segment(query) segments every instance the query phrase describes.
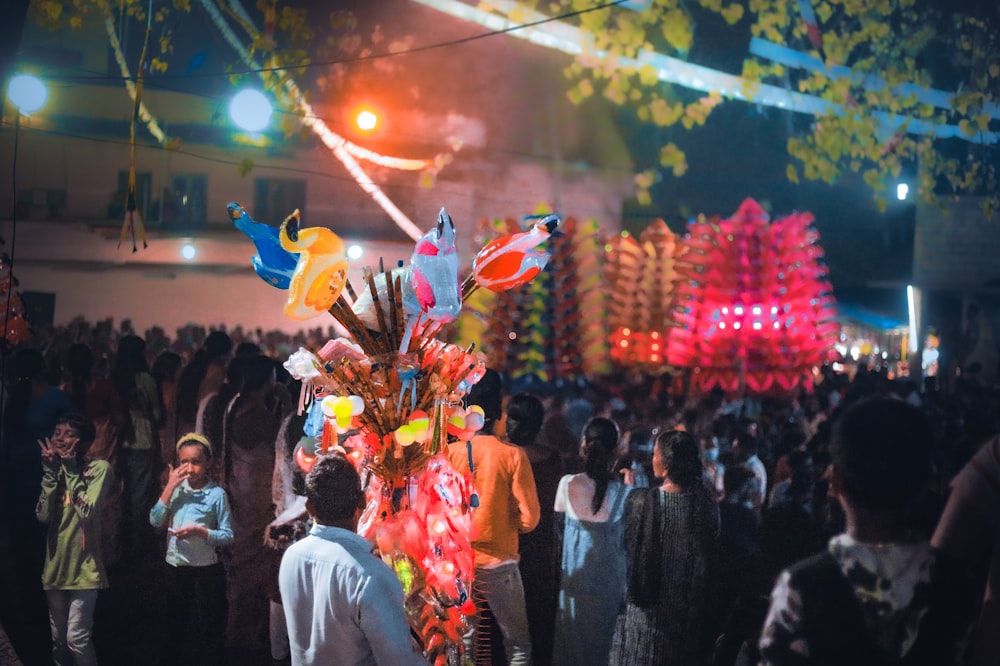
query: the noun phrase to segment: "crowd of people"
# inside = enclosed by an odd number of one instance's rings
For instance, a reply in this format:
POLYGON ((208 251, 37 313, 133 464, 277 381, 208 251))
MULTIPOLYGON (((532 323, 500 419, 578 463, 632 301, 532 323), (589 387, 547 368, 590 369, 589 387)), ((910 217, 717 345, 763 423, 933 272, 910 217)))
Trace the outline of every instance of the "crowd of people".
MULTIPOLYGON (((518 391, 490 370, 467 397, 483 409, 485 425, 470 443, 456 442, 446 451, 454 468, 473 477, 476 492, 473 599, 478 609, 465 643, 474 663, 599 664, 987 664, 999 652, 994 584, 999 573, 1000 429, 995 393, 961 381, 948 392, 863 368, 851 377, 827 370, 816 384, 789 397, 752 399, 715 392, 689 397, 661 378, 580 383, 540 395, 518 391)), ((351 663, 420 661, 394 622, 341 626, 362 603, 379 610, 402 599, 394 578, 351 536, 361 507, 359 479, 332 462, 313 477, 298 478, 290 456, 306 422, 294 405, 299 388, 280 363, 298 346, 319 348, 329 330, 295 336, 187 327, 173 341, 156 328, 139 337, 131 328, 81 322, 42 335, 4 358, 0 625, 11 655, 23 663, 114 663, 121 617, 150 610, 125 607, 117 617, 101 611, 117 585, 149 586, 159 629, 149 633, 151 663, 338 663, 331 636, 350 646, 351 663), (280 532, 272 522, 290 506, 293 485, 313 525, 280 532), (350 579, 373 587, 350 601, 330 598, 329 588, 350 579), (355 573, 333 574, 313 561, 333 554, 351 561, 355 573), (332 614, 321 617, 312 612, 318 602, 332 614)))

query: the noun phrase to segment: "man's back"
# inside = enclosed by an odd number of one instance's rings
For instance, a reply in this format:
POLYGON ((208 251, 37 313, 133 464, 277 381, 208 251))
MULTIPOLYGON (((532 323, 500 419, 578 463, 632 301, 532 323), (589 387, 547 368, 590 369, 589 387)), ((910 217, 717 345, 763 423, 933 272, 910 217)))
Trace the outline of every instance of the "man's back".
POLYGON ((279 574, 279 582, 291 646, 292 664, 421 664, 425 663, 413 649, 403 607, 402 589, 393 572, 371 552, 371 544, 360 536, 341 528, 315 525, 308 537, 290 546, 283 557, 279 574))

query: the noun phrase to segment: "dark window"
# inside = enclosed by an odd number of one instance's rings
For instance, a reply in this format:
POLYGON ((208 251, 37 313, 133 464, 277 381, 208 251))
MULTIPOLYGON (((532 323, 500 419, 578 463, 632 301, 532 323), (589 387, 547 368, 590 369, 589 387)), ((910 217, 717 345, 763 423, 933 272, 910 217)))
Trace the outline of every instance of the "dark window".
POLYGON ((254 208, 250 213, 254 219, 271 224, 278 224, 297 208, 304 216, 306 199, 306 182, 302 180, 288 179, 256 179, 254 191, 254 208))
POLYGON ((26 189, 17 191, 17 217, 21 219, 33 219, 37 220, 48 219, 59 219, 63 217, 67 203, 67 195, 66 190, 54 189, 26 189))
POLYGON ((172 177, 169 195, 164 202, 163 225, 181 228, 200 228, 205 226, 207 211, 207 177, 203 175, 179 174, 172 177))

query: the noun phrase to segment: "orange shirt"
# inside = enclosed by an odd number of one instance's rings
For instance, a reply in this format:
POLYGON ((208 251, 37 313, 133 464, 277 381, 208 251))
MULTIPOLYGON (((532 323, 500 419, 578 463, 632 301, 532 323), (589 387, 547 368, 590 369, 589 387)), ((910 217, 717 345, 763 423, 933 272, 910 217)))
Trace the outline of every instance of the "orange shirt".
MULTIPOLYGON (((478 538, 472 542, 476 566, 494 566, 506 561, 518 561, 518 534, 532 531, 540 520, 540 510, 535 481, 527 454, 522 448, 506 443, 491 435, 476 435, 472 440, 473 477, 474 487, 479 496, 480 506, 473 512, 473 520, 478 530, 478 538)), ((448 456, 453 468, 462 473, 469 473, 468 449, 465 440, 449 444, 448 456)))

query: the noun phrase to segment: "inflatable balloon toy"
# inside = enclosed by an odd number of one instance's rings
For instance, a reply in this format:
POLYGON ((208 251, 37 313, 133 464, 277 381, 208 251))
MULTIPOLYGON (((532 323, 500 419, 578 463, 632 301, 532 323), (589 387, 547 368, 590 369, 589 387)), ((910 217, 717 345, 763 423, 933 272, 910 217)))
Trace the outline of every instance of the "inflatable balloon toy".
MULTIPOLYGON (((485 423, 484 411, 480 405, 471 405, 467 410, 460 404, 453 407, 448 416, 446 426, 448 434, 466 442, 467 451, 470 470, 470 474, 474 472, 471 440, 476 433, 484 427, 485 423)), ((469 502, 470 506, 476 509, 479 505, 479 496, 474 490, 470 495, 469 502)))
POLYGON ((288 317, 298 320, 306 320, 327 312, 337 300, 346 283, 348 268, 344 244, 338 235, 329 229, 322 227, 300 228, 300 214, 297 209, 282 222, 279 232, 281 247, 290 252, 298 252, 300 256, 288 287, 289 294, 284 311, 288 317))
POLYGON ((399 426, 394 432, 394 438, 396 442, 402 446, 409 446, 415 443, 425 443, 430 433, 430 419, 427 413, 422 410, 418 410, 411 413, 409 417, 408 423, 399 426))
POLYGON ((288 289, 299 258, 299 254, 283 250, 279 237, 279 230, 272 226, 254 221, 241 204, 234 202, 227 204, 227 211, 236 228, 251 239, 258 251, 250 260, 257 275, 265 282, 279 289, 288 289))
POLYGON ((531 230, 502 237, 494 240, 482 248, 473 260, 473 273, 476 283, 495 292, 502 292, 525 284, 535 278, 544 268, 550 256, 547 251, 536 251, 536 247, 550 237, 560 224, 560 218, 555 215, 548 215, 534 224, 531 230))
POLYGON ((448 434, 461 439, 469 440, 480 430, 484 427, 485 421, 484 410, 478 405, 472 405, 467 409, 459 405, 452 408, 447 421, 447 428, 448 434))
MULTIPOLYGON (((389 318, 387 278, 393 281, 399 279, 402 307, 405 318, 409 319, 421 311, 421 304, 417 299, 412 284, 412 269, 408 267, 399 267, 386 272, 380 273, 374 276, 375 287, 378 299, 382 306, 384 317, 389 318)), ((379 330, 378 317, 370 290, 365 289, 360 291, 357 298, 352 305, 352 310, 366 327, 373 330, 379 330)))
POLYGON ((321 402, 321 408, 324 416, 335 421, 337 433, 344 433, 351 429, 353 417, 361 414, 365 408, 364 400, 360 396, 352 395, 350 396, 325 396, 321 402))
POLYGON ((416 244, 411 259, 413 288, 420 306, 431 320, 443 323, 454 321, 458 316, 462 303, 458 258, 455 242, 456 233, 453 222, 442 207, 436 227, 419 239, 416 244))
POLYGON ((315 438, 304 436, 299 441, 294 450, 293 457, 296 464, 303 473, 308 474, 316 462, 318 455, 315 438))

